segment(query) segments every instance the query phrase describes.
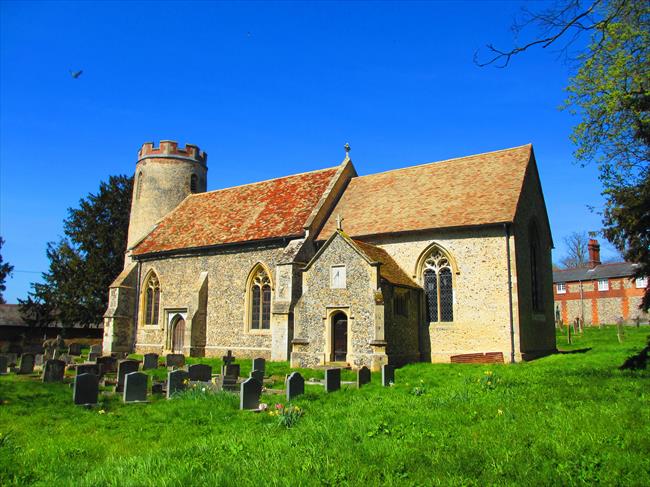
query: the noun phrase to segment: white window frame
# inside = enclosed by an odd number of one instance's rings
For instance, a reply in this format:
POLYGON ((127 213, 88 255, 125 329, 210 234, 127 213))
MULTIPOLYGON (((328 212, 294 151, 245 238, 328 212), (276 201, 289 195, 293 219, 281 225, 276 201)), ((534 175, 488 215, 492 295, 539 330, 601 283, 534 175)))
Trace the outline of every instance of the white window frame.
POLYGON ((332 265, 330 268, 330 289, 347 289, 347 284, 346 265, 332 265), (338 281, 335 282, 335 276, 338 271, 338 281))
POLYGON ((609 289, 609 283, 608 279, 598 279, 598 291, 608 291, 609 289))
POLYGON ((566 292, 566 283, 562 282, 556 284, 556 288, 557 294, 565 294, 566 292))
POLYGON ((635 278, 635 287, 638 289, 646 289, 648 285, 648 278, 646 277, 635 278))

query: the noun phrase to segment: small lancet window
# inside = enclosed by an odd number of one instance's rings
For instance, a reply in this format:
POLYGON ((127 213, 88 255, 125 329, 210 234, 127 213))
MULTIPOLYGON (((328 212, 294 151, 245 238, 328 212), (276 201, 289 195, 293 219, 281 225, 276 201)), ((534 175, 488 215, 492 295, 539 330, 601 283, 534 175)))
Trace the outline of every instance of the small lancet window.
POLYGON ((159 281, 155 273, 152 273, 148 279, 144 287, 145 297, 145 304, 144 308, 145 312, 144 321, 146 325, 157 325, 159 320, 160 290, 160 286, 159 281))
POLYGON ((192 174, 190 178, 190 190, 192 193, 196 193, 197 192, 198 182, 198 178, 196 174, 192 174))
POLYGON ((143 181, 143 174, 141 170, 138 174, 137 178, 136 187, 136 199, 139 199, 141 194, 143 181))
POLYGON ((250 329, 270 329, 271 301, 272 299, 271 284, 269 276, 263 268, 259 268, 256 272, 251 282, 251 286, 249 290, 250 300, 250 329))
POLYGON ((451 265, 446 255, 439 248, 434 249, 424 263, 423 278, 426 302, 427 318, 428 322, 449 322, 453 321, 453 279, 451 265))

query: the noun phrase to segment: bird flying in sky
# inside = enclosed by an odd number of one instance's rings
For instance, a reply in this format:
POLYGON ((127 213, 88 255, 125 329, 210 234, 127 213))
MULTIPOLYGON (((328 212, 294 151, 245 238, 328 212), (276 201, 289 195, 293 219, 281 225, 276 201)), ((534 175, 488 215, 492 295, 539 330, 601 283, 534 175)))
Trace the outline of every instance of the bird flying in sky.
POLYGON ((83 72, 82 70, 76 71, 74 71, 70 70, 70 72, 71 76, 75 79, 79 78, 83 72))

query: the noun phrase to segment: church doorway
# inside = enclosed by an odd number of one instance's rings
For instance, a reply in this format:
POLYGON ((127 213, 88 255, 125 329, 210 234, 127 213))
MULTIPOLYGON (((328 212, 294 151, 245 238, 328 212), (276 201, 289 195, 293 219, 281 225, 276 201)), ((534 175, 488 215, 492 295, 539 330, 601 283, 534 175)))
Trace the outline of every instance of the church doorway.
POLYGON ((333 337, 332 341, 333 347, 332 359, 336 362, 342 361, 346 361, 347 357, 347 346, 348 342, 347 337, 348 330, 347 329, 347 316, 342 312, 338 312, 332 316, 332 331, 333 337))
POLYGON ((185 321, 179 314, 172 323, 172 353, 183 353, 184 338, 185 330, 185 321))

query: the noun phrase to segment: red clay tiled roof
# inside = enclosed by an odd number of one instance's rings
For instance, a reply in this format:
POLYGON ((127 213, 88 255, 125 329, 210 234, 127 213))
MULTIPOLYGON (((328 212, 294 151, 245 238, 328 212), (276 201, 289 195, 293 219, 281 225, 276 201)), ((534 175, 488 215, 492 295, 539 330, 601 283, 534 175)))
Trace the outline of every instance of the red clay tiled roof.
POLYGON ((532 144, 519 147, 454 159, 353 178, 318 236, 319 241, 326 239, 336 230, 336 218, 339 213, 344 220, 343 230, 352 237, 407 231, 497 223, 513 221, 527 166, 532 156, 532 144))
POLYGON ((304 235, 303 227, 339 168, 335 167, 221 190, 191 195, 161 221, 159 225, 134 248, 134 255, 258 240, 280 237, 292 237, 304 235))
POLYGON ((357 240, 351 239, 356 246, 372 261, 379 262, 383 265, 380 266, 380 275, 389 282, 395 285, 416 288, 420 287, 406 274, 385 250, 370 244, 357 240))

